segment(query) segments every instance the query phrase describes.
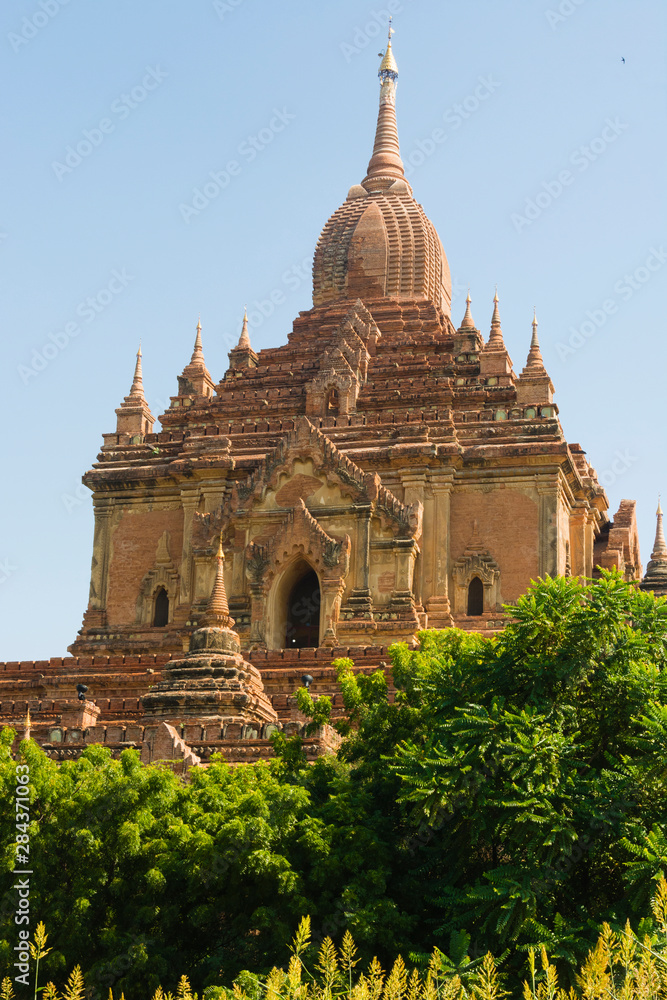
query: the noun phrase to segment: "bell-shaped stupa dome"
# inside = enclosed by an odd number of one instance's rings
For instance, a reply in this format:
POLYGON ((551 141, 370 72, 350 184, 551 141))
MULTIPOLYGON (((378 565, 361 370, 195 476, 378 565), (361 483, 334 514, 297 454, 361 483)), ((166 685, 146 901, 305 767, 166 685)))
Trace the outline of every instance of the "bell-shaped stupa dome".
POLYGON ((352 187, 345 202, 331 217, 323 229, 315 253, 313 271, 313 303, 316 307, 343 299, 361 299, 366 303, 379 298, 431 301, 449 316, 451 299, 451 279, 447 258, 435 228, 413 196, 411 187, 405 177, 399 146, 395 104, 398 71, 392 50, 390 28, 388 45, 379 72, 381 85, 380 102, 374 147, 367 174, 362 183, 352 187))

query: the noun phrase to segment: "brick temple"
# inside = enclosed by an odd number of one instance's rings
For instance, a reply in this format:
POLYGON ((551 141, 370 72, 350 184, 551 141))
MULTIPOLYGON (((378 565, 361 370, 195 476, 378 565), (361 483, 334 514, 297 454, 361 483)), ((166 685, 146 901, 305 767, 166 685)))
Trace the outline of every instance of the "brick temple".
MULTIPOLYGON (((222 380, 216 381, 206 366, 199 323, 191 356, 158 431, 144 395, 140 351, 129 393, 116 411, 116 429, 106 435, 96 464, 82 479, 92 492, 95 524, 89 604, 69 658, 1 665, 1 719, 22 731, 27 708, 33 735, 57 760, 76 755, 91 741, 141 749, 144 761, 170 757, 189 767, 220 751, 232 762, 271 755, 270 735, 278 728, 298 732, 303 724, 292 694, 309 673, 315 694, 337 694, 332 658, 351 655, 360 671, 386 665, 388 644, 415 641, 419 629, 456 627, 490 634, 504 625, 503 605, 521 596, 532 579, 550 574, 593 576, 597 567, 616 567, 628 581, 642 577, 633 501, 624 500, 611 520, 606 495, 580 445, 566 442, 539 343, 537 320, 526 317, 526 362, 517 374, 504 342, 498 296, 490 303, 490 329, 484 335, 474 321, 470 295, 458 324, 451 314, 451 276, 443 245, 405 177, 399 149, 395 102, 398 73, 390 40, 380 68, 380 102, 374 145, 366 175, 324 226, 313 257, 313 308, 299 314, 284 346, 254 351, 246 317, 222 380)), ((659 512, 656 545, 643 587, 667 593, 667 554, 659 512)), ((310 757, 335 747, 335 734, 325 729, 305 742, 310 757)))

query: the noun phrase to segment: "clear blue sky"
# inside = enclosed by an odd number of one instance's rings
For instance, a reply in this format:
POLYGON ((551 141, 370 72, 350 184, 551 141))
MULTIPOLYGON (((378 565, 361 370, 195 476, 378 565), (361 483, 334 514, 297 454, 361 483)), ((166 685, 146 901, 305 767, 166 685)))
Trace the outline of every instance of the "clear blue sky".
MULTIPOLYGON (((238 336, 245 301, 255 321, 251 334, 255 348, 284 344, 295 314, 311 305, 310 258, 323 223, 365 173, 376 119, 378 53, 384 44, 385 3, 246 0, 68 0, 11 0, 0 12, 0 82, 4 143, 1 171, 0 239, 4 408, 0 551, 1 660, 62 655, 77 633, 87 601, 93 514, 79 477, 94 461, 104 433, 115 430, 115 408, 129 389, 137 343, 143 343, 145 388, 155 415, 163 411, 189 356, 200 310, 205 354, 214 379, 223 376, 232 339, 238 336), (211 177, 236 161, 225 187, 194 215, 185 209, 211 177)), ((667 8, 662 0, 457 0, 394 0, 400 142, 415 193, 440 232, 455 282, 454 320, 459 323, 469 283, 477 325, 487 333, 497 282, 505 338, 518 371, 527 353, 533 306, 537 308, 543 350, 568 440, 581 442, 606 484, 613 511, 624 497, 637 498, 644 565, 651 551, 657 491, 667 492, 664 401, 667 226, 665 197, 667 8)))

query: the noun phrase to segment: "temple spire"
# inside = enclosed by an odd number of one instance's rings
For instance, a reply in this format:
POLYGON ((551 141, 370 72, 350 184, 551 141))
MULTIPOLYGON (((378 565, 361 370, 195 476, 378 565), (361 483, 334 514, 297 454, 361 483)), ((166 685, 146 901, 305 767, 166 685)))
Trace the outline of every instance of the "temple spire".
POLYGON ((653 549, 651 555, 651 560, 662 560, 667 562, 667 544, 665 540, 663 525, 663 514, 659 498, 658 507, 656 513, 657 524, 656 529, 656 534, 653 549))
POLYGON ((466 308, 460 329, 476 329, 471 312, 471 300, 470 291, 468 290, 466 301, 466 308))
POLYGON ((210 397, 214 391, 214 383, 206 365, 203 350, 201 332, 202 328, 200 316, 196 329, 196 335, 191 360, 178 378, 178 396, 205 396, 210 397))
POLYGON ((136 355, 136 360, 133 380, 130 392, 130 397, 137 398, 145 401, 142 372, 142 359, 141 342, 136 355))
POLYGON ((387 48, 382 60, 378 74, 381 86, 379 108, 373 152, 368 166, 367 175, 361 185, 368 191, 385 190, 398 179, 405 180, 404 168, 401 160, 395 106, 398 69, 392 50, 391 37, 393 30, 390 16, 389 23, 387 48))
POLYGON ((242 329, 237 348, 246 349, 251 349, 251 344, 249 336, 248 326, 247 307, 244 311, 242 329))
POLYGON ((232 629, 235 623, 230 616, 228 602, 224 580, 224 554, 222 544, 222 539, 220 539, 216 559, 217 563, 214 584, 202 620, 203 625, 217 628, 232 629))
POLYGON ((544 404, 552 404, 554 391, 553 384, 546 370, 540 348, 538 336, 538 323, 534 309, 531 340, 526 362, 517 383, 517 404, 535 407, 544 404))
POLYGON ((485 378, 489 376, 501 378, 500 384, 513 384, 515 377, 512 366, 512 362, 505 345, 501 327, 497 287, 493 299, 494 304, 489 339, 483 347, 480 358, 480 375, 485 378))
POLYGON ((230 368, 227 377, 234 371, 246 368, 252 368, 257 367, 258 361, 258 356, 252 348, 249 335, 247 309, 244 309, 244 314, 242 328, 239 340, 237 346, 229 352, 230 368))
POLYGON ((142 368, 142 357, 141 344, 137 352, 133 379, 130 391, 116 411, 117 419, 117 434, 139 435, 143 436, 152 432, 154 419, 145 397, 143 385, 142 368))
POLYGON ((499 310, 499 301, 497 287, 494 296, 494 306, 491 323, 491 327, 489 339, 486 346, 497 349, 505 349, 504 339, 503 338, 499 310))
POLYGON ((198 318, 198 323, 196 329, 196 335, 192 358, 191 359, 191 363, 195 363, 199 361, 204 362, 203 349, 202 345, 201 332, 202 328, 200 315, 198 318))
POLYGON ((522 374, 533 374, 546 373, 543 359, 540 348, 537 330, 538 326, 535 310, 532 325, 532 333, 530 347, 525 367, 524 368, 522 374))
POLYGON ((640 585, 641 590, 651 591, 657 596, 667 596, 667 543, 665 539, 663 524, 663 514, 659 498, 656 514, 656 534, 653 548, 646 572, 640 585))

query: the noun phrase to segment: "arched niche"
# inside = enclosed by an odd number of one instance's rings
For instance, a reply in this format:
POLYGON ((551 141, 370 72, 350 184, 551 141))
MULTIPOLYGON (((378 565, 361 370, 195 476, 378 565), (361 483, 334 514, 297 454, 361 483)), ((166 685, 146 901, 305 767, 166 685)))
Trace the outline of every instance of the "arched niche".
POLYGON ((473 576, 468 585, 467 602, 467 616, 481 616, 484 612, 484 586, 480 577, 475 575, 473 576))
POLYGON ((298 557, 288 565, 274 582, 268 597, 266 623, 266 641, 269 649, 319 647, 323 630, 323 606, 320 579, 314 567, 303 557, 298 557))
POLYGON ((482 614, 501 610, 500 568, 487 551, 475 551, 468 549, 464 555, 453 564, 452 571, 453 584, 452 593, 454 614, 478 616, 482 614), (481 586, 482 592, 481 610, 480 611, 479 590, 481 586), (469 607, 475 607, 475 612, 470 611, 469 607))
POLYGON ((155 593, 153 601, 153 619, 152 623, 153 627, 164 627, 168 625, 170 620, 170 602, 168 593, 164 586, 160 586, 155 593))

